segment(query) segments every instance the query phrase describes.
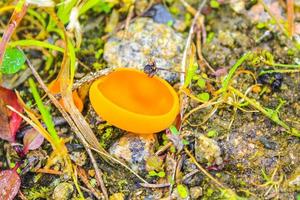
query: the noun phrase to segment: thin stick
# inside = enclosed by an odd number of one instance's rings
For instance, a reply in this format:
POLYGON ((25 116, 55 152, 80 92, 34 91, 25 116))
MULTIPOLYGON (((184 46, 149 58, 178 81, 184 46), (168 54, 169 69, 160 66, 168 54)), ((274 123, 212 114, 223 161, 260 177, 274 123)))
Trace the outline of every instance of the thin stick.
POLYGON ((93 163, 94 169, 96 166, 97 170, 95 170, 97 180, 100 185, 100 187, 102 191, 105 198, 108 199, 108 193, 103 180, 102 177, 103 174, 100 168, 98 168, 97 163, 93 155, 91 150, 88 148, 85 150, 87 151, 89 156, 91 159, 92 165, 93 163))
POLYGON ((207 171, 199 164, 195 158, 187 148, 185 147, 184 149, 187 154, 191 159, 192 161, 202 173, 212 180, 216 185, 222 189, 226 189, 226 187, 216 179, 207 171))
MULTIPOLYGON (((198 18, 204 5, 206 4, 207 0, 203 0, 199 5, 196 15, 194 17, 189 33, 186 43, 182 59, 181 64, 181 72, 186 72, 186 63, 188 51, 190 47, 193 33, 194 33, 194 28, 198 18)), ((186 73, 184 74, 180 74, 180 86, 182 87, 184 85, 186 73)), ((181 104, 183 105, 187 104, 187 99, 185 96, 181 96, 181 104)), ((182 118, 185 111, 185 106, 181 106, 180 114, 181 118, 182 118)))
POLYGON ((287 14, 288 30, 289 36, 292 37, 294 33, 294 0, 287 0, 287 14))
POLYGON ((170 183, 156 184, 144 183, 140 183, 141 186, 148 188, 160 188, 169 187, 170 185, 170 183))
POLYGON ((129 25, 134 13, 133 10, 134 12, 134 5, 131 5, 129 9, 129 11, 126 19, 125 26, 125 32, 127 32, 129 25))
POLYGON ((28 6, 26 2, 24 1, 19 1, 16 7, 15 8, 13 13, 10 19, 9 24, 2 37, 2 39, 0 42, 0 65, 1 65, 5 51, 7 44, 18 25, 25 15, 27 11, 28 6))
MULTIPOLYGON (((203 7, 206 3, 207 0, 203 0, 199 5, 198 10, 194 17, 191 27, 189 31, 189 34, 186 43, 182 59, 181 66, 181 70, 179 71, 186 72, 186 65, 187 53, 191 43, 193 32, 194 34, 194 29, 195 25, 203 7)), ((180 76, 180 82, 182 86, 184 84, 185 76, 186 75, 182 74, 180 76)))
MULTIPOLYGON (((178 163, 178 160, 174 161, 172 158, 172 164, 174 168, 173 168, 172 172, 172 176, 171 176, 173 181, 175 182, 176 172, 177 167, 178 163)), ((172 192, 173 188, 174 185, 172 184, 170 184, 169 189, 169 198, 171 199, 172 192)))
MULTIPOLYGON (((203 56, 202 53, 201 37, 201 31, 199 31, 201 30, 197 31, 197 37, 196 44, 197 54, 199 59, 202 64, 206 65, 211 72, 215 73, 215 71, 206 60, 203 56)), ((199 65, 201 68, 200 62, 199 65)), ((204 27, 203 25, 202 27, 204 27)))

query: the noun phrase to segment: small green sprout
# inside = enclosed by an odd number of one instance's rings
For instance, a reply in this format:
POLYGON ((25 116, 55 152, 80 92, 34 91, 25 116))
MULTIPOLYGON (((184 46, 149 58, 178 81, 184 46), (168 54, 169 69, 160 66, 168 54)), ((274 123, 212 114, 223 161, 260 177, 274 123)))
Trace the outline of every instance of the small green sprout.
POLYGON ((196 96, 201 100, 205 102, 207 102, 210 98, 210 97, 209 93, 205 92, 201 93, 196 96))
POLYGON ((157 177, 162 178, 166 176, 164 175, 166 175, 164 171, 157 172, 153 170, 151 171, 149 171, 148 175, 151 177, 157 177))
POLYGON ((176 188, 177 188, 177 191, 180 197, 183 198, 187 198, 189 194, 188 190, 186 186, 182 184, 178 184, 176 188))
POLYGON ((212 8, 216 8, 216 9, 220 7, 220 3, 216 0, 212 0, 210 1, 210 5, 212 8))
POLYGON ((207 133, 207 137, 212 138, 216 137, 218 134, 216 130, 211 130, 207 133))

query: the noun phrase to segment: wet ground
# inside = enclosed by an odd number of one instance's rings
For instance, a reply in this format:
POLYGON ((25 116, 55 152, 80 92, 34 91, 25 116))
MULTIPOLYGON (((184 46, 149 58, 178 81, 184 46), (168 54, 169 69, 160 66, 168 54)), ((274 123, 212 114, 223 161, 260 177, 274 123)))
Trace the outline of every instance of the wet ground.
MULTIPOLYGON (((121 166, 105 161, 97 155, 96 158, 103 175, 104 182, 112 199, 236 199, 240 198, 251 199, 300 199, 300 138, 287 133, 286 129, 277 124, 247 103, 241 109, 237 108, 242 98, 231 94, 225 101, 217 106, 211 105, 195 112, 182 122, 183 141, 178 137, 173 137, 165 133, 142 137, 127 133, 104 122, 95 113, 87 98, 83 114, 102 145, 112 155, 121 159, 149 182, 158 187, 166 183, 171 183, 171 187, 152 188, 142 186, 139 179, 121 166), (226 192, 200 171, 182 148, 183 146, 190 151, 201 165, 221 183, 235 192, 238 197, 231 195, 226 196, 226 192)), ((179 80, 174 71, 180 71, 180 63, 192 17, 180 2, 168 1, 167 5, 170 12, 156 8, 163 17, 151 13, 138 17, 129 24, 128 31, 121 30, 108 36, 108 40, 100 40, 105 35, 103 28, 105 24, 103 14, 98 15, 92 12, 82 17, 83 25, 83 38, 82 47, 78 53, 79 60, 89 67, 78 69, 77 80, 90 71, 96 71, 108 67, 130 67, 142 69, 149 59, 154 59, 159 67, 173 70, 173 73, 161 71, 160 76, 168 80, 177 88, 179 80), (158 21, 165 17, 169 21, 158 21)), ((295 44, 280 31, 265 12, 257 5, 252 6, 237 0, 237 3, 223 3, 217 8, 207 7, 203 9, 206 40, 202 46, 203 56, 214 71, 227 73, 232 65, 246 52, 253 52, 262 56, 265 51, 270 53, 276 63, 295 64, 300 65, 300 53, 295 44)), ((249 59, 240 66, 230 85, 244 93, 258 81, 260 89, 247 91, 247 96, 255 100, 265 108, 278 109, 279 118, 291 127, 300 130, 300 73, 275 73, 258 77, 261 71, 274 68, 266 64, 254 65, 249 59)), ((39 180, 34 172, 28 172, 22 176, 21 190, 27 199, 76 199, 76 189, 70 177, 44 174, 39 180)), ((95 187, 96 181, 92 165, 83 147, 66 124, 56 126, 64 138, 72 137, 71 142, 67 144, 72 160, 87 172, 89 183, 95 187)), ((191 93, 196 96, 202 92, 208 92, 211 99, 217 96, 215 93, 221 86, 223 76, 212 72, 207 68, 200 67, 191 81, 191 93), (206 88, 199 86, 199 77, 206 79, 206 88)), ((50 144, 45 143, 41 148, 28 154, 28 158, 37 158, 34 167, 39 168, 45 164, 45 156, 51 152, 50 144)), ((5 164, 9 160, 17 160, 10 146, 0 140, 0 162, 5 164)), ((266 1, 277 14, 284 17, 284 12, 276 1, 266 1)), ((199 102, 189 98, 186 113, 199 106, 199 102)), ((26 83, 18 87, 24 100, 31 98, 26 94, 27 88, 26 83)), ((88 189, 85 194, 88 199, 97 199, 88 189)), ((193 6, 197 9, 197 1, 188 1, 193 6)), ((144 6, 141 1, 136 12, 144 6)), ((54 116, 58 115, 56 110, 52 109, 54 116)), ((40 73, 47 78, 48 72, 40 73)))

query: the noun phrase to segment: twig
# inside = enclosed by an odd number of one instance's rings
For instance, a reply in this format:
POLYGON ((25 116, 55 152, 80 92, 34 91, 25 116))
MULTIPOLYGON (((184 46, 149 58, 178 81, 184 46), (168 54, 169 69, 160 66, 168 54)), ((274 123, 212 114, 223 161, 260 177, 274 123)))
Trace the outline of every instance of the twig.
POLYGON ((289 36, 292 37, 294 33, 294 0, 287 0, 287 14, 288 30, 289 36))
POLYGON ((89 178, 88 178, 86 173, 85 170, 79 167, 77 167, 78 174, 83 183, 88 187, 90 193, 91 193, 98 199, 102 198, 101 197, 101 195, 100 191, 95 188, 93 188, 89 181, 89 178))
MULTIPOLYGON (((186 72, 186 65, 187 53, 191 43, 193 32, 194 34, 194 29, 195 25, 203 7, 206 3, 207 0, 203 0, 199 5, 197 12, 194 17, 191 27, 189 31, 189 34, 186 43, 182 59, 181 64, 181 70, 179 71, 186 72)), ((182 74, 180 76, 180 82, 182 86, 184 83, 185 76, 186 75, 182 74)))
POLYGON ((196 174, 200 172, 198 169, 196 169, 192 171, 184 176, 183 177, 182 179, 183 181, 196 174))
POLYGON ((134 13, 133 10, 134 12, 134 5, 131 5, 129 9, 129 10, 125 23, 125 32, 127 32, 129 25, 134 13))
POLYGON ((94 169, 96 166, 97 170, 95 170, 96 175, 96 179, 98 183, 99 184, 105 198, 108 199, 108 193, 103 180, 102 177, 103 174, 100 168, 98 168, 97 163, 93 155, 91 150, 88 148, 85 150, 87 151, 89 156, 91 159, 92 165, 93 163, 94 169))
MULTIPOLYGON (((190 28, 188 37, 186 43, 182 59, 181 64, 181 72, 186 72, 186 63, 188 51, 190 47, 192 39, 192 36, 194 32, 194 28, 196 24, 197 20, 200 15, 201 11, 205 4, 206 4, 207 0, 203 0, 199 5, 197 12, 194 17, 192 24, 190 28)), ((183 86, 185 81, 185 77, 186 73, 184 74, 180 74, 180 85, 183 86)), ((181 101, 182 105, 185 105, 187 102, 187 100, 185 96, 180 97, 182 98, 181 101)), ((186 106, 181 106, 180 115, 182 119, 184 113, 185 107, 186 106)))
POLYGON ((187 154, 191 159, 192 161, 197 167, 200 171, 210 179, 219 187, 222 189, 226 189, 226 187, 216 179, 207 171, 199 164, 195 158, 187 148, 185 147, 184 149, 187 154))
MULTIPOLYGON (((171 180, 175 182, 176 172, 178 161, 179 160, 175 161, 174 159, 170 160, 172 161, 173 168, 172 173, 171 179, 172 178, 171 180)), ((172 192, 174 184, 170 184, 169 189, 169 198, 171 199, 172 192)))
POLYGON ((27 11, 28 6, 25 1, 18 1, 18 3, 15 8, 13 13, 10 19, 9 24, 2 37, 2 39, 0 42, 0 65, 1 65, 5 51, 7 44, 9 41, 12 35, 22 19, 25 15, 27 11))
POLYGON ((158 150, 155 154, 157 156, 161 154, 165 151, 172 146, 172 142, 168 142, 168 143, 158 150))
MULTIPOLYGON (((206 65, 211 72, 215 73, 215 71, 206 60, 203 56, 202 53, 201 38, 201 33, 200 28, 197 32, 197 37, 196 44, 197 54, 199 59, 201 63, 199 63, 200 68, 202 63, 203 64, 206 65)), ((204 27, 203 25, 202 27, 204 27)))
MULTIPOLYGON (((112 32, 105 35, 100 38, 103 40, 107 40, 110 36, 114 34, 118 31, 122 29, 126 26, 126 19, 125 22, 120 23, 112 32)), ((151 1, 148 5, 148 6, 145 10, 145 11, 135 17, 131 19, 131 22, 133 22, 137 19, 142 16, 152 7, 153 3, 153 1, 151 1)))
POLYGON ((91 73, 85 76, 73 84, 72 90, 75 90, 79 88, 83 85, 87 83, 91 82, 100 77, 108 74, 113 70, 111 68, 108 68, 94 72, 91 72, 91 73))
POLYGON ((160 188, 169 187, 170 185, 170 183, 156 184, 144 183, 140 183, 141 186, 148 188, 160 188))

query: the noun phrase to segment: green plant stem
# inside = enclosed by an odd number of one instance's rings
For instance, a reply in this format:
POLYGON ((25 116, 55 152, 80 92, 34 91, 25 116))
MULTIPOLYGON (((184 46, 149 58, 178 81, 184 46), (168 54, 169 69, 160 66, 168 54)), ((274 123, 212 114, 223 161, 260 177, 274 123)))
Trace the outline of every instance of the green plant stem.
POLYGON ((222 88, 218 91, 218 93, 222 92, 227 91, 229 84, 229 83, 231 80, 235 72, 240 65, 249 57, 250 53, 248 52, 244 54, 231 68, 228 74, 225 78, 222 84, 222 88))
POLYGON ((275 67, 291 68, 300 68, 300 65, 298 64, 286 64, 276 63, 272 63, 267 61, 263 61, 265 64, 275 67))
POLYGON ((270 73, 295 73, 300 72, 300 69, 292 70, 294 69, 284 69, 280 70, 271 70, 263 71, 259 73, 259 76, 262 75, 270 73))
POLYGON ((255 100, 253 100, 249 98, 238 90, 230 86, 229 90, 230 89, 232 91, 238 96, 246 100, 252 106, 256 109, 258 110, 273 121, 287 130, 288 133, 295 136, 300 137, 300 132, 297 130, 293 128, 290 128, 286 123, 282 121, 278 118, 276 116, 277 113, 275 109, 273 112, 271 112, 264 108, 255 100))
POLYGON ((34 98, 38 108, 42 116, 42 118, 46 126, 48 131, 53 139, 57 144, 60 143, 60 139, 55 129, 55 125, 49 112, 44 105, 38 92, 37 87, 35 83, 32 78, 29 78, 28 82, 30 87, 31 92, 34 98))
POLYGON ((30 47, 34 46, 41 47, 54 50, 61 52, 64 52, 64 49, 46 42, 35 40, 17 40, 19 41, 10 42, 7 44, 11 47, 22 46, 26 46, 30 47))

